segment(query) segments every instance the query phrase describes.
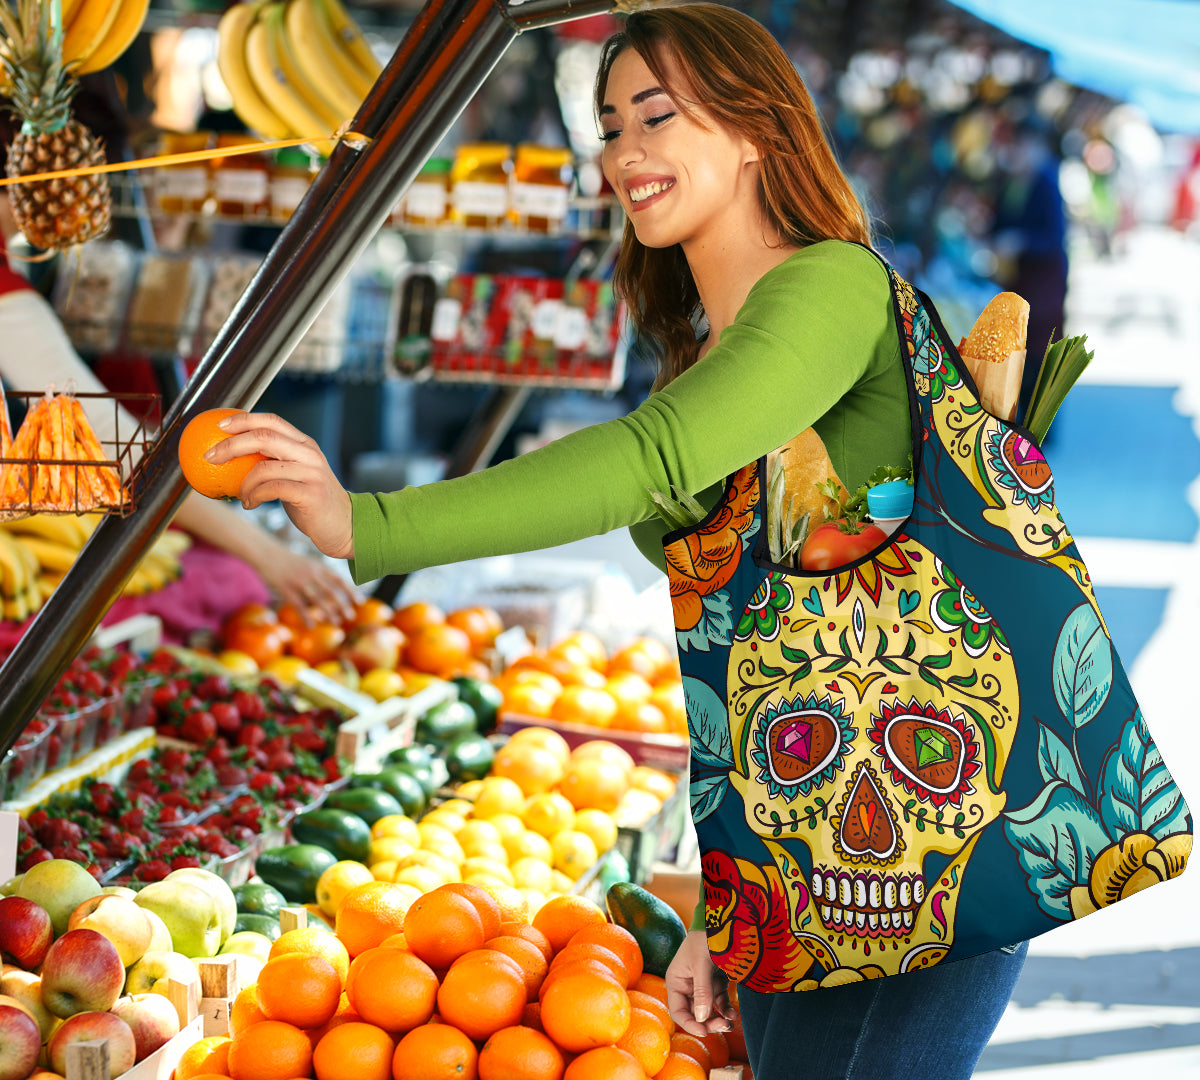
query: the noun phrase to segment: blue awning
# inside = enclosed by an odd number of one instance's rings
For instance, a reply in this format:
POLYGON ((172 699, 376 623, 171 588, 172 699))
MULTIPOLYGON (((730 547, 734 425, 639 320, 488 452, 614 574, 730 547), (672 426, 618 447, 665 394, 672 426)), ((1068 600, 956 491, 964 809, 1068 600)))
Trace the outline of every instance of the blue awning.
POLYGON ((1161 131, 1200 132, 1200 4, 1192 0, 953 0, 957 5, 1013 36, 1049 52, 1055 74, 1065 81, 1133 104, 1144 110, 1152 124, 1161 131))

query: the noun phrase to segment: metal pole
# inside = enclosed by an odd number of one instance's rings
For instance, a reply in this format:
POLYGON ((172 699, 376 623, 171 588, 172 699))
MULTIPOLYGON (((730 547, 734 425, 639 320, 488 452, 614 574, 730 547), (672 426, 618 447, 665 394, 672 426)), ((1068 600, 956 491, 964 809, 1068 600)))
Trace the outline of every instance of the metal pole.
POLYGON ((425 162, 518 32, 611 10, 614 0, 429 0, 359 110, 352 129, 370 140, 364 147, 340 142, 166 418, 158 440, 142 462, 133 495, 139 509, 127 518, 106 517, 0 669, 0 755, 9 748, 97 625, 146 550, 167 525, 188 491, 176 461, 179 438, 187 418, 211 407, 253 405, 425 162))

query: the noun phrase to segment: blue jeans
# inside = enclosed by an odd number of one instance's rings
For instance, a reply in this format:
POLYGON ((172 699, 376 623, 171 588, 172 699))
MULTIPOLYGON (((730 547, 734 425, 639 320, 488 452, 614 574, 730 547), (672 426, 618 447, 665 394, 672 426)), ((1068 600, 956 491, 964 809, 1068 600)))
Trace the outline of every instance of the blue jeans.
POLYGON ((968 1079, 1003 1013, 1024 964, 1029 944, 1023 941, 1013 952, 995 951, 908 974, 806 992, 772 994, 738 988, 738 999, 749 1060, 756 1080, 913 1080, 924 1077, 952 1080, 968 1079))

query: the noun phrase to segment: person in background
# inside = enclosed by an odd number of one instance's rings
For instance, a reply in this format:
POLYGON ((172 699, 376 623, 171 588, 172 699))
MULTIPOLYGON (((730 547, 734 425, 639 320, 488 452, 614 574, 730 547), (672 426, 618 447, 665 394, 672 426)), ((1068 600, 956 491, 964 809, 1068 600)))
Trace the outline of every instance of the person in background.
POLYGON ((1006 180, 997 200, 991 233, 993 246, 1000 263, 999 285, 1019 295, 1030 303, 1026 356, 1017 416, 1023 419, 1049 342, 1064 336, 1065 306, 1068 276, 1068 259, 1066 247, 1066 212, 1059 185, 1059 158, 1052 148, 1049 135, 1037 121, 1027 120, 1016 126, 1012 140, 1001 149, 1000 164, 1006 180))
MULTIPOLYGON (((257 451, 269 457, 250 470, 239 494, 245 506, 279 497, 294 522, 328 555, 348 558, 357 581, 483 556, 537 549, 627 527, 644 553, 662 568, 667 524, 656 516, 647 491, 686 491, 711 512, 731 474, 815 426, 839 475, 851 491, 880 463, 904 461, 912 446, 907 385, 888 274, 870 247, 868 218, 833 155, 814 105, 787 54, 756 21, 728 6, 703 3, 635 11, 603 50, 595 98, 604 172, 628 218, 613 283, 630 308, 635 330, 660 361, 656 390, 628 416, 592 426, 478 473, 390 493, 349 493, 340 485, 316 442, 279 417, 252 413, 228 418, 220 424, 230 435, 205 455, 215 465, 257 451)), ((1023 943, 912 973, 807 992, 760 992, 741 984, 737 995, 751 1064, 756 1080, 857 1078, 966 1080, 1004 1010, 1028 949, 1023 943)), ((724 977, 710 958, 703 901, 665 977, 672 1016, 685 1031, 699 1035, 728 1029, 732 1014, 724 977)))
MULTIPOLYGON (((352 617, 358 597, 347 579, 322 558, 299 553, 235 509, 190 491, 172 523, 211 549, 205 561, 206 581, 198 581, 190 598, 172 594, 172 605, 189 609, 162 613, 168 623, 178 619, 180 628, 217 630, 223 617, 245 602, 277 600, 296 605, 305 616, 340 623, 352 617), (232 560, 245 565, 246 573, 240 573, 232 560)), ((78 392, 105 392, 106 388, 76 352, 52 307, 8 262, 7 244, 18 231, 6 194, 0 189, 0 377, 10 389, 41 391, 51 384, 61 391, 71 383, 78 392)), ((111 408, 89 410, 89 417, 100 439, 113 447, 118 435, 128 440, 139 424, 124 408, 116 418, 111 408)))

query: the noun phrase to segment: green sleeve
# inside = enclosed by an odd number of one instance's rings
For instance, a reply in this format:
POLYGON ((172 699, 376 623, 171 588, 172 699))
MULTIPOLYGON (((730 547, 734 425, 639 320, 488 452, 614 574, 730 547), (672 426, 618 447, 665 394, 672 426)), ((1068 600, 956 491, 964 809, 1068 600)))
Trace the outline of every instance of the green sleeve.
POLYGON ((703 894, 703 886, 702 884, 700 898, 695 908, 691 922, 688 928, 691 931, 706 929, 705 901, 703 894))
MULTIPOLYGON (((357 583, 440 564, 559 545, 655 518, 647 490, 701 492, 829 414, 854 389, 878 382, 873 369, 890 366, 897 380, 901 377, 890 292, 884 269, 873 254, 855 245, 829 240, 798 252, 756 283, 737 317, 706 356, 626 416, 565 436, 545 447, 474 474, 385 494, 351 494, 355 555, 350 567, 357 583)), ((843 425, 822 435, 836 466, 849 437, 843 425)), ((902 385, 884 377, 888 398, 900 402, 905 423, 899 446, 907 443, 907 404, 902 385)))

